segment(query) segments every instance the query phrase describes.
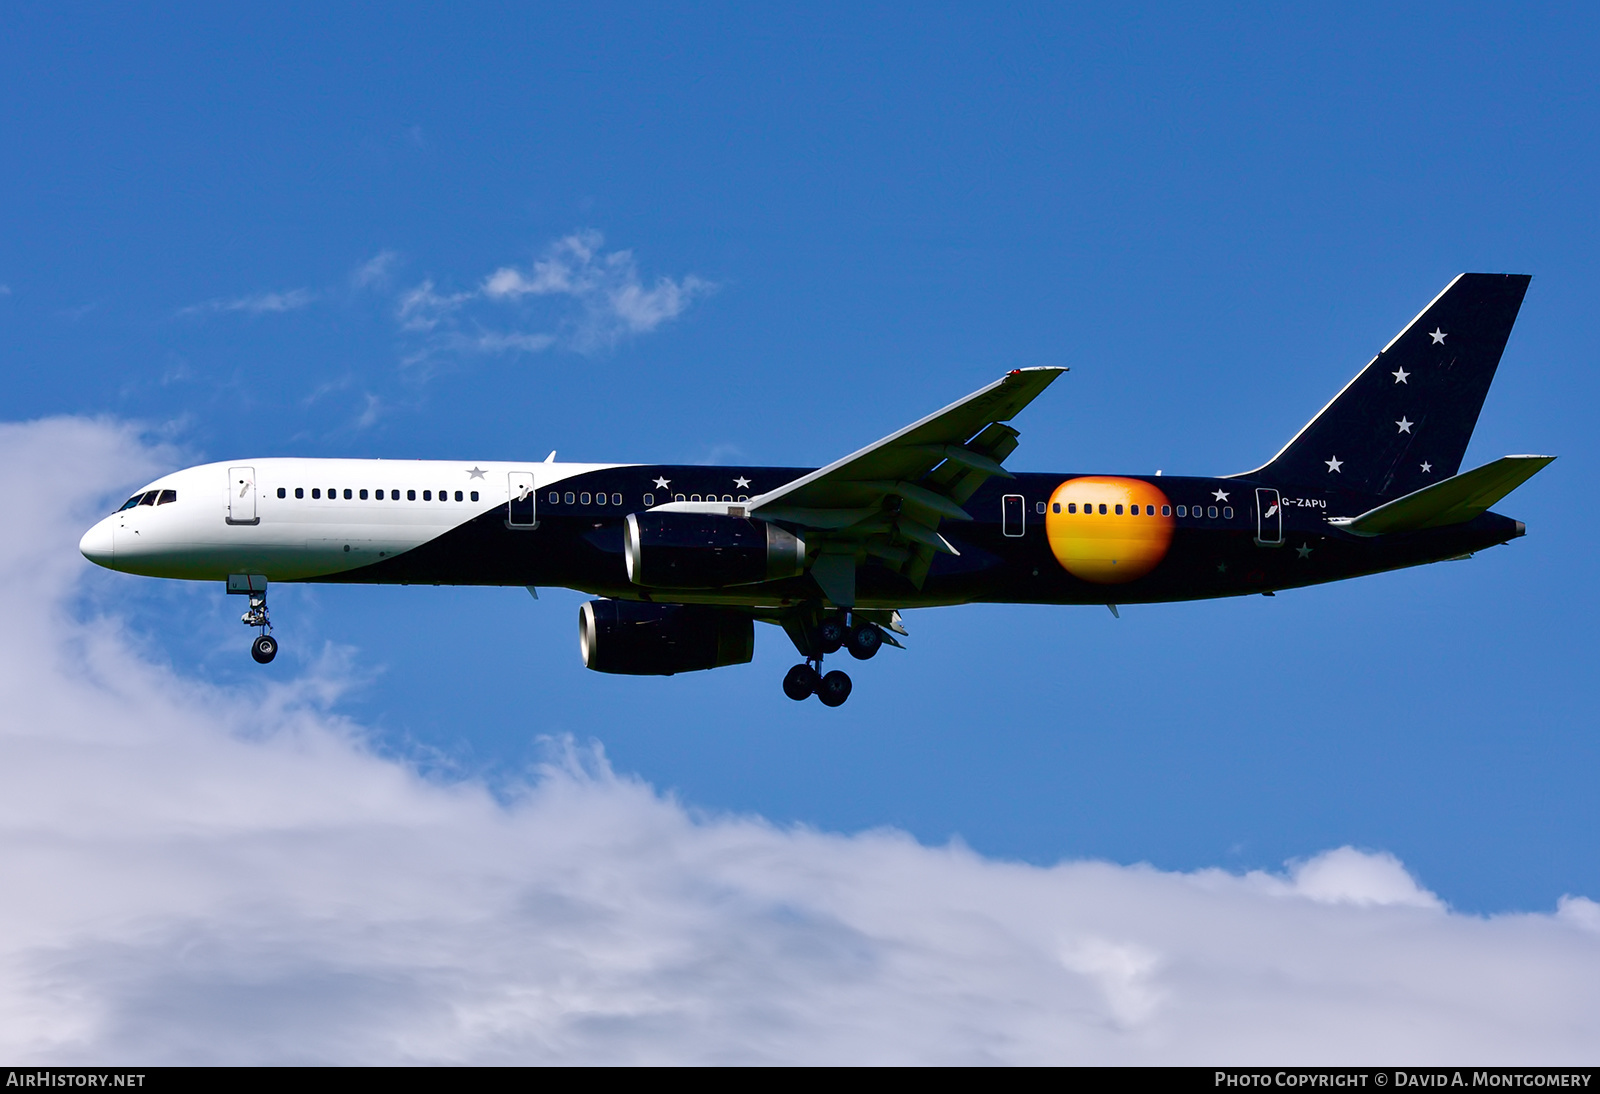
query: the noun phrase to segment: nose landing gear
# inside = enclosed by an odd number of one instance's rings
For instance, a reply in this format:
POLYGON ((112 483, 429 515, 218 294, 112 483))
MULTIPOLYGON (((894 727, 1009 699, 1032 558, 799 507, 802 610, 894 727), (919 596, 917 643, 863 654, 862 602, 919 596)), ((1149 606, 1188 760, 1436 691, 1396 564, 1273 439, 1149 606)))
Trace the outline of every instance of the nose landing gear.
POLYGON ((261 575, 228 575, 228 593, 233 594, 244 594, 249 596, 249 608, 241 617, 241 623, 249 627, 259 628, 260 632, 251 644, 251 655, 256 662, 262 664, 270 663, 277 654, 279 646, 277 640, 270 634, 271 628, 266 599, 267 579, 261 575))

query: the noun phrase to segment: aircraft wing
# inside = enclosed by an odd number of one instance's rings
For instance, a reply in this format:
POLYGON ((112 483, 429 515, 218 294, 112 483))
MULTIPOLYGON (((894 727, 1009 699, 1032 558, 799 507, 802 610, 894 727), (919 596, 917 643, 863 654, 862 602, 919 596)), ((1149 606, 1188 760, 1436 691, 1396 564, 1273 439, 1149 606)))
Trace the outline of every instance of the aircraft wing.
POLYGON ((751 516, 798 525, 807 530, 806 541, 822 548, 812 572, 831 600, 842 606, 854 606, 854 569, 857 559, 869 553, 898 568, 919 588, 935 552, 957 553, 937 531, 942 519, 971 520, 961 506, 990 476, 1012 477, 1000 464, 1017 446, 1018 431, 1005 424, 1067 369, 1044 367, 1016 370, 960 400, 844 458, 749 500, 745 511, 751 516))

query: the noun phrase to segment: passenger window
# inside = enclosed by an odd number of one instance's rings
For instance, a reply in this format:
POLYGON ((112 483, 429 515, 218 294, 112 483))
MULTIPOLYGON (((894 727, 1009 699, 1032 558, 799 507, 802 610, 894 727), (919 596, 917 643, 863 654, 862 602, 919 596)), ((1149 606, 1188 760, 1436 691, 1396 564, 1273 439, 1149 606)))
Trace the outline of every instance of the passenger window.
POLYGON ((1099 510, 1099 514, 1104 515, 1107 513, 1107 505, 1104 503, 1100 503, 1098 508, 1099 510))
POLYGON ((1233 511, 1232 507, 1224 507, 1223 512, 1224 519, 1232 519, 1233 515, 1233 511))
POLYGON ((280 487, 276 489, 276 494, 278 498, 282 499, 286 497, 286 488, 280 487))
POLYGON ((674 502, 682 502, 686 500, 685 495, 679 493, 674 495, 674 502))
POLYGON ((1171 515, 1171 505, 1163 505, 1161 508, 1161 515, 1165 517, 1171 515))
POLYGON ((698 502, 702 500, 701 495, 697 494, 691 494, 689 500, 693 502, 698 502))
POLYGON ((569 491, 565 493, 564 499, 566 504, 575 504, 576 497, 574 492, 569 491))
POLYGON ((1187 514, 1186 506, 1182 505, 1176 506, 1176 515, 1179 517, 1185 517, 1187 514))
POLYGON ((361 489, 359 492, 359 496, 360 500, 368 500, 368 489, 361 489))
POLYGON ((298 499, 304 499, 304 489, 296 487, 295 492, 295 497, 298 499))
POLYGON ((730 495, 724 495, 722 499, 724 503, 733 501, 733 497, 730 495))
POLYGON ((472 491, 470 495, 471 501, 475 502, 479 501, 479 491, 472 491))
POLYGON ((748 500, 748 495, 741 494, 735 499, 739 502, 744 502, 748 500))
POLYGON ((560 499, 559 491, 550 491, 548 494, 548 501, 552 504, 558 504, 560 499))
POLYGON ((416 491, 413 489, 406 490, 407 500, 414 501, 416 500, 416 491))
POLYGON ((344 488, 343 493, 344 500, 352 500, 353 493, 351 488, 344 488))
POLYGON ((1036 502, 1036 514, 1044 514, 1046 511, 1046 504, 1043 500, 1036 502))
POLYGON ((1217 518, 1217 506, 1208 506, 1207 513, 1208 518, 1213 519, 1217 518))
POLYGON ((607 502, 607 495, 602 492, 595 494, 595 504, 604 506, 607 502))
POLYGON ((423 490, 423 501, 432 501, 432 494, 431 490, 423 490))
POLYGON ((454 493, 454 500, 458 502, 463 501, 463 492, 460 490, 456 490, 454 493))
POLYGON ((1123 508, 1124 508, 1122 504, 1116 504, 1114 508, 1116 515, 1123 515, 1123 508))
POLYGON ((312 498, 315 500, 321 500, 321 488, 312 488, 312 498))
POLYGON ((620 506, 622 503, 622 497, 621 493, 613 493, 611 496, 611 504, 620 506))
POLYGON ((1074 501, 1068 504, 1068 510, 1069 514, 1077 514, 1077 505, 1074 501))
POLYGON ((1061 503, 1055 501, 1052 505, 1052 511, 1057 514, 1061 513, 1061 503))
POLYGON ((583 492, 580 496, 580 503, 586 505, 591 504, 591 494, 588 492, 583 492))
POLYGON ((643 504, 647 507, 651 507, 655 504, 653 493, 647 493, 643 495, 643 504))

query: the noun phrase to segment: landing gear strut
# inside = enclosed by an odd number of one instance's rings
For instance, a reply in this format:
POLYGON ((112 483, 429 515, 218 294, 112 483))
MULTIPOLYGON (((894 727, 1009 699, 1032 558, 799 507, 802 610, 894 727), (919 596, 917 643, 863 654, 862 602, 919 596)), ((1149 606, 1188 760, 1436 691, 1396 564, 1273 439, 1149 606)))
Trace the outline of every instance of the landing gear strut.
POLYGON ((266 664, 272 661, 277 654, 279 646, 277 640, 272 636, 266 597, 267 579, 259 575, 230 575, 228 581, 228 593, 249 594, 249 608, 241 617, 241 622, 248 627, 259 628, 259 633, 251 644, 251 655, 257 663, 266 664))

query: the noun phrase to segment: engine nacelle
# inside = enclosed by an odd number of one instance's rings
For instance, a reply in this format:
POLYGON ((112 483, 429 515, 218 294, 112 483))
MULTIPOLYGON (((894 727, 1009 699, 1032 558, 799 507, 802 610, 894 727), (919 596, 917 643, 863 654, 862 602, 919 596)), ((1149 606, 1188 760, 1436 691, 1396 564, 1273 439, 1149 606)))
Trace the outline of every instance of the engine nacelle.
POLYGON ((752 616, 736 611, 696 605, 655 604, 613 600, 594 600, 580 607, 580 648, 586 668, 602 672, 632 675, 668 675, 750 662, 753 656, 754 632, 752 616))
POLYGON ((798 576, 804 571, 805 545, 801 538, 767 521, 716 514, 646 512, 631 514, 625 520, 625 556, 628 576, 635 584, 651 588, 676 589, 715 589, 798 576))

